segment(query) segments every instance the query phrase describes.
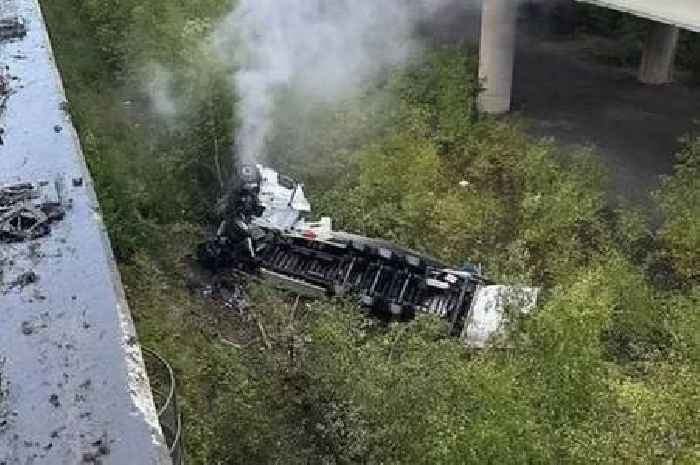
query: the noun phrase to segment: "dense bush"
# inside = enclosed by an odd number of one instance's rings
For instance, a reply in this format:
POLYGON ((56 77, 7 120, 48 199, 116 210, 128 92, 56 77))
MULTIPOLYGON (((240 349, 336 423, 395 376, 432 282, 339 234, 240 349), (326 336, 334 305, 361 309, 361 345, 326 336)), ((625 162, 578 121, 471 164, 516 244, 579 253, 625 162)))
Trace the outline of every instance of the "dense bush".
MULTIPOLYGON (((525 326, 516 341, 517 351, 507 353, 496 351, 467 354, 460 345, 443 338, 444 330, 429 319, 379 329, 352 309, 316 305, 316 316, 306 333, 304 369, 309 374, 302 397, 313 399, 314 409, 324 411, 306 434, 326 440, 330 430, 333 460, 321 463, 658 463, 667 460, 690 464, 696 454, 698 389, 692 378, 699 371, 690 359, 667 353, 640 361, 634 371, 609 359, 605 333, 615 326, 620 332, 620 313, 646 318, 646 312, 630 301, 625 281, 639 278, 622 259, 610 259, 570 277, 570 281, 554 288, 548 300, 525 326), (669 374, 675 368, 679 378, 669 374)), ((674 315, 659 318, 685 325, 689 316, 674 315)), ((674 350, 686 351, 682 342, 674 341, 674 350)))
POLYGON ((500 123, 489 119, 478 120, 471 110, 470 99, 475 93, 476 83, 463 77, 473 75, 463 61, 468 54, 453 50, 434 53, 425 61, 397 74, 391 85, 398 111, 389 132, 349 157, 348 175, 331 190, 318 196, 317 207, 338 221, 338 226, 370 235, 391 239, 458 264, 467 261, 484 263, 495 272, 517 278, 541 282, 550 276, 576 269, 605 248, 609 238, 604 232, 603 215, 606 210, 602 177, 592 156, 586 153, 562 154, 552 142, 531 142, 516 125, 500 123))
MULTIPOLYGON (((607 205, 604 180, 591 153, 563 154, 550 142, 531 142, 514 124, 476 118, 468 104, 475 91, 473 81, 452 78, 464 75, 463 51, 441 50, 397 73, 382 86, 392 107, 391 116, 381 115, 382 127, 371 141, 334 159, 342 176, 333 176, 334 188, 315 196, 315 206, 352 231, 386 237, 458 264, 464 260, 480 261, 503 279, 547 286, 539 312, 522 323, 523 331, 514 337, 515 351, 467 354, 457 342, 445 339, 439 322, 423 318, 409 325, 378 325, 345 305, 314 304, 299 332, 304 356, 293 381, 301 411, 290 412, 302 428, 306 454, 308 463, 633 463, 692 462, 696 457, 698 386, 691 379, 698 374, 698 332, 697 291, 683 292, 655 288, 648 275, 648 261, 665 254, 677 270, 694 249, 687 236, 695 202, 683 203, 697 192, 687 148, 684 162, 661 194, 667 221, 659 238, 655 240, 643 217, 634 212, 612 212, 607 205)), ((337 140, 316 135, 333 156, 337 140)), ((317 164, 304 173, 313 177, 317 164)))
POLYGON ((665 223, 660 232, 660 238, 664 247, 664 251, 670 259, 676 272, 688 284, 699 284, 700 278, 700 140, 688 140, 683 151, 679 154, 674 176, 665 180, 662 190, 658 194, 662 211, 665 217, 665 223))
POLYGON ((221 181, 230 171, 229 157, 232 135, 232 89, 228 77, 201 45, 213 18, 218 17, 230 5, 223 0, 192 3, 187 1, 159 2, 82 0, 78 2, 60 1, 42 2, 66 86, 72 117, 79 131, 116 254, 121 259, 128 259, 144 248, 157 248, 159 227, 183 219, 200 220, 208 214, 206 206, 221 193, 221 181), (158 86, 156 92, 178 111, 162 120, 148 96, 154 91, 148 86, 158 86))

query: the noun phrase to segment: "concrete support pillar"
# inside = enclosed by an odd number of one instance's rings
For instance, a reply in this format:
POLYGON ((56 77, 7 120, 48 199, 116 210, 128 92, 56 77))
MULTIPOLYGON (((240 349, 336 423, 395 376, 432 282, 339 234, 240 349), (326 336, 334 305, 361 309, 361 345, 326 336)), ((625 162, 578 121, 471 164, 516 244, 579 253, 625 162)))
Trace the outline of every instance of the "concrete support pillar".
POLYGON ((669 83, 673 81, 673 71, 679 35, 679 30, 677 27, 661 23, 654 23, 650 28, 646 43, 643 52, 642 61, 639 73, 639 79, 643 84, 657 85, 669 83))
POLYGON ((517 1, 511 0, 483 0, 480 51, 479 78, 484 89, 479 98, 479 108, 486 113, 499 114, 505 113, 510 110, 516 35, 517 11, 517 1))

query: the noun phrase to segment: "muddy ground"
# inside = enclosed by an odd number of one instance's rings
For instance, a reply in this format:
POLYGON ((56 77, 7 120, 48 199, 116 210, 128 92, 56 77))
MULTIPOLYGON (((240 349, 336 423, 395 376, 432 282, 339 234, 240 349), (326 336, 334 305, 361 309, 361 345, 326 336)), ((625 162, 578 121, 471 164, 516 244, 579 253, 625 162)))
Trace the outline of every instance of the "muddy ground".
POLYGON ((555 41, 524 37, 516 61, 513 95, 513 110, 530 121, 530 130, 534 135, 553 137, 562 144, 592 146, 601 155, 612 181, 613 193, 633 202, 648 204, 650 193, 659 186, 660 175, 671 174, 682 136, 696 132, 700 127, 694 121, 700 114, 700 89, 678 83, 661 86, 644 86, 636 80, 636 70, 597 64, 586 53, 587 42, 583 40, 555 41))

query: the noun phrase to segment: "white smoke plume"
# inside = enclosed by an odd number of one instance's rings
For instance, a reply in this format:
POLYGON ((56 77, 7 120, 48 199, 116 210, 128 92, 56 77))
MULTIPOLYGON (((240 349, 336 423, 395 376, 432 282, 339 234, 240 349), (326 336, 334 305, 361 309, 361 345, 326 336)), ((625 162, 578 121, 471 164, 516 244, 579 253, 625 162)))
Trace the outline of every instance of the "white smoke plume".
POLYGON ((171 71, 159 64, 150 64, 141 71, 144 76, 143 83, 146 94, 150 97, 150 101, 154 111, 166 121, 172 120, 178 113, 178 107, 175 97, 172 93, 174 77, 171 71))
MULTIPOLYGON (((278 89, 294 85, 310 97, 331 100, 353 90, 385 68, 402 62, 420 46, 415 40, 414 29, 417 24, 449 5, 455 4, 457 0, 239 0, 237 7, 214 32, 215 49, 222 59, 236 63, 235 83, 238 100, 237 109, 240 125, 236 137, 236 150, 240 161, 249 162, 264 158, 265 141, 270 129, 275 106, 275 94, 278 89)), ((476 5, 477 0, 458 0, 462 4, 476 5)))

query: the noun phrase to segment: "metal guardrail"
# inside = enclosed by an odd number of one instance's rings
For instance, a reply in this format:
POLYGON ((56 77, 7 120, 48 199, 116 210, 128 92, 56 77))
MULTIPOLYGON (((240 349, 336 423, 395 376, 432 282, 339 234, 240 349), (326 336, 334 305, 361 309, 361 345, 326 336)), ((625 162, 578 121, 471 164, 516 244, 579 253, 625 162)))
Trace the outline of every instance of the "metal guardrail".
POLYGON ((177 406, 176 387, 176 380, 171 366, 163 357, 152 349, 142 348, 145 362, 157 411, 158 417, 169 451, 173 465, 185 465, 185 452, 182 433, 182 416, 177 406))

